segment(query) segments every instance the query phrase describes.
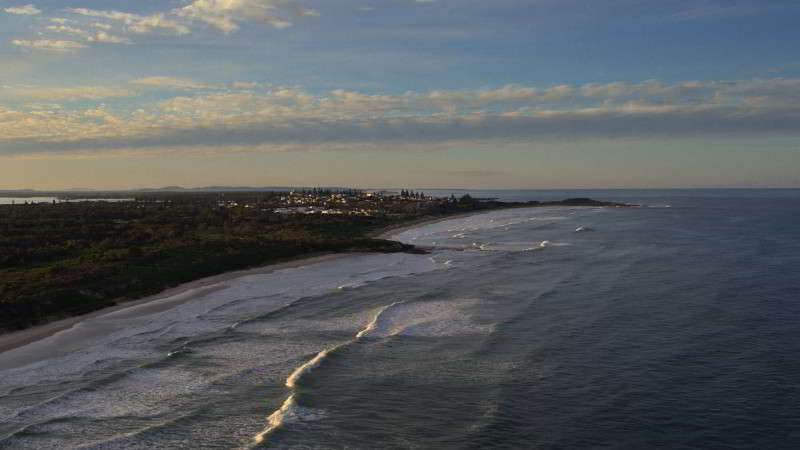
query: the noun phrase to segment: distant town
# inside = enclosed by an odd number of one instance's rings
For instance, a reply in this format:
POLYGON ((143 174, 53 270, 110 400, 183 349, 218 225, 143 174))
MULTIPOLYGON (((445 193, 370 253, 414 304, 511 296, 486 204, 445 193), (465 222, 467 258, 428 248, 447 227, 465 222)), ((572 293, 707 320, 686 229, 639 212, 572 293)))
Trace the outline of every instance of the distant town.
POLYGON ((309 188, 285 191, 201 191, 189 190, 94 192, 79 193, 67 192, 37 192, 35 197, 30 195, 15 197, 9 196, 20 192, 0 191, 0 197, 7 195, 5 204, 17 205, 49 203, 102 202, 172 203, 179 204, 193 203, 204 204, 214 204, 219 207, 230 208, 256 209, 260 212, 283 214, 310 214, 372 216, 412 214, 446 210, 456 203, 466 204, 481 200, 465 194, 457 198, 453 195, 443 198, 432 197, 420 192, 404 189, 393 191, 368 191, 345 188, 309 188))

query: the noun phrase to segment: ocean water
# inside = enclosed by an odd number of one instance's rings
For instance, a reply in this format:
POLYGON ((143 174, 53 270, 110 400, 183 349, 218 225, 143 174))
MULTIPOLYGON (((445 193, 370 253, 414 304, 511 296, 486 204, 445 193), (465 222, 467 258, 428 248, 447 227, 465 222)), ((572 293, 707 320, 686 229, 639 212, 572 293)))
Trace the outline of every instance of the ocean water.
POLYGON ((399 449, 725 448, 792 449, 800 446, 800 190, 680 190, 676 191, 472 191, 471 195, 516 200, 586 197, 641 203, 639 208, 530 208, 498 211, 436 223, 400 233, 394 239, 436 248, 430 255, 361 255, 232 280, 178 307, 154 314, 136 315, 127 310, 93 320, 34 345, 61 347, 60 356, 15 368, 7 362, 36 346, 0 355, 0 449, 152 449, 156 448, 399 449), (69 346, 70 334, 89 330, 100 334, 88 344, 69 346))

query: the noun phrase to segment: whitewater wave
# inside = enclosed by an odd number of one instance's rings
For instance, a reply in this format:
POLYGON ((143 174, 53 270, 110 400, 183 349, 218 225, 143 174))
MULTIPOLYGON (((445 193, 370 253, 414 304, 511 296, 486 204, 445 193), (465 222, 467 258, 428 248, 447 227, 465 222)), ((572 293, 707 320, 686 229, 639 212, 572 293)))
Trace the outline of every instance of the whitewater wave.
MULTIPOLYGON (((472 320, 470 315, 464 313, 464 309, 478 304, 477 298, 451 301, 434 301, 411 303, 400 301, 384 306, 377 311, 370 322, 349 341, 319 352, 313 358, 299 366, 286 378, 285 385, 290 389, 295 390, 302 378, 320 366, 330 354, 366 338, 382 338, 401 335, 408 336, 425 336, 429 337, 465 335, 489 333, 493 331, 493 325, 477 324, 472 320)), ((276 429, 293 420, 297 420, 299 407, 295 400, 294 391, 279 409, 273 412, 268 418, 265 430, 255 436, 255 443, 261 443, 276 429)))
MULTIPOLYGON (((354 339, 334 347, 321 351, 313 358, 295 369, 286 380, 285 385, 291 389, 295 389, 302 377, 311 372, 321 364, 331 353, 336 351, 357 341, 376 328, 379 319, 385 310, 403 302, 395 302, 380 309, 366 327, 356 334, 354 339)), ((308 409, 299 407, 295 400, 295 393, 292 393, 278 410, 274 411, 267 419, 267 426, 265 430, 255 436, 254 441, 257 443, 261 443, 273 432, 284 424, 294 421, 297 421, 300 416, 299 411, 308 409)), ((315 419, 320 415, 314 415, 315 419)))
POLYGON ((295 388, 298 380, 304 375, 311 372, 315 368, 319 366, 320 364, 328 355, 340 347, 336 347, 319 352, 316 356, 293 371, 287 379, 285 384, 289 388, 295 388))
POLYGON ((295 399, 296 394, 291 394, 284 402, 280 408, 272 413, 267 419, 268 426, 254 437, 254 442, 257 444, 263 443, 270 434, 285 424, 292 423, 319 420, 325 417, 325 412, 321 410, 303 407, 298 405, 295 399))
POLYGON ((476 323, 468 310, 479 303, 479 299, 458 299, 445 301, 431 301, 411 303, 399 302, 387 307, 377 316, 373 326, 363 333, 362 337, 381 338, 397 336, 436 337, 459 336, 486 334, 493 332, 493 325, 476 323))
POLYGON ((285 385, 289 388, 295 388, 298 382, 303 376, 317 368, 329 354, 338 350, 357 341, 376 328, 380 317, 387 310, 403 302, 395 302, 380 309, 375 315, 372 321, 368 323, 366 327, 356 334, 355 338, 340 345, 319 352, 316 356, 293 371, 287 379, 285 385))

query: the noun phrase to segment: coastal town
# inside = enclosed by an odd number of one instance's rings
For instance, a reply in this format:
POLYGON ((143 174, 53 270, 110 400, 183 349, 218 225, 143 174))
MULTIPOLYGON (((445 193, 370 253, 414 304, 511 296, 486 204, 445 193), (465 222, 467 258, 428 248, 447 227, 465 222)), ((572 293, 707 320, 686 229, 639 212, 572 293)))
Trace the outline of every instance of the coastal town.
MULTIPOLYGON (((384 214, 403 214, 430 211, 441 209, 458 202, 454 196, 447 198, 437 198, 428 196, 422 193, 404 189, 400 191, 377 191, 371 192, 349 189, 335 190, 314 188, 310 190, 292 191, 276 196, 246 200, 226 199, 222 196, 218 205, 228 207, 261 208, 280 214, 310 214, 374 216, 384 214)), ((465 201, 471 201, 470 196, 462 197, 465 201)))
MULTIPOLYGON (((304 214, 367 216, 398 215, 445 211, 458 204, 466 205, 481 201, 489 201, 494 199, 474 199, 468 194, 440 198, 431 196, 422 192, 404 189, 367 191, 349 188, 304 188, 284 191, 254 190, 215 191, 175 190, 107 192, 61 192, 41 193, 36 197, 8 198, 7 204, 14 205, 77 203, 127 203, 138 204, 143 207, 148 204, 183 205, 190 203, 215 206, 221 208, 250 210, 260 213, 287 215, 304 214)), ((0 198, 4 197, 4 193, 0 191, 0 198)))

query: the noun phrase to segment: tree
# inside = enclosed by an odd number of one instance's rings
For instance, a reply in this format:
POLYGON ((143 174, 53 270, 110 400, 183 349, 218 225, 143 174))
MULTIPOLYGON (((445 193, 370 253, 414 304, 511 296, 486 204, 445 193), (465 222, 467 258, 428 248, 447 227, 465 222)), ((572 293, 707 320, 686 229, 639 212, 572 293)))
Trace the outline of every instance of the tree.
POLYGON ((475 201, 469 194, 465 194, 460 198, 459 203, 464 204, 471 204, 475 202, 475 201))

